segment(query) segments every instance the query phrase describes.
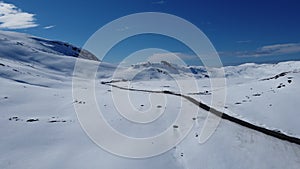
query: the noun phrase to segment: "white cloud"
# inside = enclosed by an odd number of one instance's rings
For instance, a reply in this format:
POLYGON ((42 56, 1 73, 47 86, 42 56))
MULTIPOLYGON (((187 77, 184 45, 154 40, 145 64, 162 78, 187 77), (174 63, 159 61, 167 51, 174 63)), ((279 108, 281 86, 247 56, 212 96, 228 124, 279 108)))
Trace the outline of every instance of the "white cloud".
POLYGON ((271 53, 281 54, 285 54, 296 53, 300 52, 300 43, 290 43, 286 44, 280 44, 265 46, 260 49, 262 51, 267 51, 271 53))
POLYGON ((195 55, 191 55, 177 52, 167 52, 165 53, 156 53, 150 56, 148 60, 151 62, 155 62, 166 61, 170 63, 172 63, 180 65, 183 65, 187 64, 185 62, 193 60, 197 60, 197 57, 195 55))
POLYGON ((166 1, 162 0, 158 1, 152 2, 152 4, 156 4, 161 5, 166 3, 166 1))
POLYGON ((130 28, 128 26, 124 26, 124 27, 117 28, 116 31, 120 31, 120 32, 129 30, 130 28))
POLYGON ((51 25, 43 27, 43 29, 50 29, 56 26, 54 25, 51 25))
POLYGON ((220 55, 229 56, 248 57, 257 57, 270 56, 274 56, 291 54, 300 53, 300 43, 287 43, 285 44, 277 44, 264 46, 257 49, 253 51, 244 51, 226 52, 219 52, 220 55))
POLYGON ((35 23, 35 17, 34 19, 35 14, 24 12, 20 9, 15 6, 15 5, 3 2, 4 1, 0 1, 0 28, 11 29, 21 29, 35 27, 39 25, 35 23))

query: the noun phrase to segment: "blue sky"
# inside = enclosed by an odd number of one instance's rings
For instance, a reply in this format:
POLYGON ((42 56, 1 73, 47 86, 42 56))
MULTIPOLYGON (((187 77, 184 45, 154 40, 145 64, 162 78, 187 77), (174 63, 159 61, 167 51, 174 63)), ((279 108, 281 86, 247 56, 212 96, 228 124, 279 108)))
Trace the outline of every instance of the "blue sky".
MULTIPOLYGON (((65 41, 69 42, 78 46, 82 46, 91 35, 101 27, 113 20, 126 15, 141 12, 163 12, 179 16, 191 22, 201 29, 211 41, 220 54, 223 64, 228 65, 233 65, 248 62, 275 62, 287 60, 300 60, 300 2, 297 0, 259 0, 209 0, 205 1, 197 0, 96 0, 73 1, 59 0, 28 0, 24 1, 16 0, 6 0, 1 3, 15 5, 15 10, 24 21, 15 18, 5 19, 1 17, 7 13, 0 11, 0 28, 24 32, 46 38, 65 41), (12 22, 15 19, 16 23, 12 22)), ((192 55, 188 48, 172 39, 164 37, 152 35, 144 35, 146 36, 134 37, 116 46, 110 53, 111 57, 107 61, 114 62, 118 62, 127 55, 137 50, 153 47, 158 48, 163 48, 172 52, 188 56, 192 55)), ((192 61, 186 61, 190 64, 196 63, 192 61)))

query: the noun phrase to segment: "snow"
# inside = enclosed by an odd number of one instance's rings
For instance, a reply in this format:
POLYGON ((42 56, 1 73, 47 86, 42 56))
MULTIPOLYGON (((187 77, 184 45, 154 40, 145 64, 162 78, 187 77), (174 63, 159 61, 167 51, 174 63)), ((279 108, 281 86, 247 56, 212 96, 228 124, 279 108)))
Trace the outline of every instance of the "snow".
MULTIPOLYGON (((296 62, 284 62, 276 64, 265 64, 261 65, 255 64, 245 64, 238 66, 225 67, 226 79, 226 87, 227 93, 226 97, 225 110, 226 113, 240 118, 255 124, 269 128, 274 130, 278 130, 293 136, 300 137, 300 126, 298 122, 298 118, 299 114, 297 110, 300 90, 297 84, 299 84, 300 76, 300 62, 294 61, 296 62), (263 80, 273 77, 282 73, 283 72, 289 72, 275 79, 263 80)), ((184 78, 180 78, 173 76, 175 80, 134 81, 130 83, 130 88, 141 88, 151 90, 167 90, 179 93, 183 91, 178 85, 179 83, 188 85, 191 80, 187 80, 184 78)), ((206 78, 196 78, 199 90, 197 91, 184 86, 185 94, 193 97, 209 105, 211 104, 211 90, 210 79, 206 78)), ((117 82, 118 86, 126 86, 126 82, 117 82)))
MULTIPOLYGON (((58 48, 64 43, 53 43, 49 40, 41 40, 25 34, 0 31, 0 81, 1 85, 0 96, 0 168, 8 169, 23 168, 110 168, 116 169, 165 168, 179 169, 210 168, 300 168, 300 146, 289 142, 280 140, 222 119, 216 131, 208 141, 203 144, 199 144, 199 135, 208 113, 188 101, 177 96, 132 91, 128 92, 132 106, 116 105, 112 93, 118 98, 124 91, 113 88, 100 82, 116 79, 134 80, 129 82, 130 88, 143 89, 158 91, 169 90, 191 96, 209 105, 211 101, 211 95, 210 80, 207 76, 206 68, 200 67, 186 67, 162 63, 145 63, 134 65, 128 68, 120 67, 114 75, 116 66, 106 63, 101 63, 96 78, 95 87, 97 102, 107 122, 117 131, 128 136, 141 138, 156 135, 173 125, 183 105, 187 105, 189 111, 199 110, 197 117, 190 132, 185 139, 165 153, 150 158, 136 159, 125 158, 114 155, 100 148, 89 138, 81 127, 73 106, 84 107, 89 107, 90 101, 83 98, 72 98, 72 78, 74 65, 77 58, 66 54, 73 48, 58 48), (132 111, 132 108, 140 111, 157 113, 157 119, 148 125, 130 122, 119 113, 118 106, 124 111, 132 111), (179 89, 178 83, 188 85, 192 78, 198 85, 198 90, 191 88, 179 89), (39 121, 29 122, 31 118, 39 121)), ((225 67, 227 86, 226 113, 270 129, 277 129, 287 134, 299 137, 300 133, 299 114, 298 109, 300 74, 300 62, 291 61, 277 64, 245 64, 237 66, 225 67), (277 75, 283 72, 288 73, 275 79, 263 80, 277 75)), ((99 65, 99 61, 91 60, 83 60, 88 68, 99 65)), ((129 86, 127 81, 113 83, 119 86, 129 86)), ((216 68, 207 68, 212 72, 218 72, 216 68)), ((210 78, 220 78, 217 73, 210 78)))

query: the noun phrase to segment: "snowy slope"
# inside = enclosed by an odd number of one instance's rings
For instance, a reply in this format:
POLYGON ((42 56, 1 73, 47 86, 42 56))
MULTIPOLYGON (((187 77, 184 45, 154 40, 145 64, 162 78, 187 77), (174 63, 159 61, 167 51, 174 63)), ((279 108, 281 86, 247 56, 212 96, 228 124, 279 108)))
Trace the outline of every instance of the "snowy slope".
MULTIPOLYGON (((300 91, 299 87, 300 73, 300 62, 296 61, 292 61, 275 64, 245 64, 237 66, 224 67, 227 84, 226 85, 227 91, 225 108, 225 112, 236 117, 243 119, 257 125, 276 130, 298 137, 300 136, 300 128, 298 116, 300 115, 297 110, 299 106, 298 101, 300 96, 298 94, 300 91)), ((130 87, 133 88, 141 88, 151 90, 167 90, 179 93, 183 90, 179 88, 178 83, 187 84, 185 90, 185 94, 193 97, 209 105, 211 104, 211 90, 209 78, 197 78, 198 89, 196 92, 193 88, 189 88, 189 80, 182 78, 177 78, 174 76, 177 81, 173 80, 159 80, 131 82, 130 87)), ((126 82, 118 82, 118 86, 126 86, 126 82)), ((220 77, 216 73, 214 78, 220 77)))
POLYGON ((94 55, 89 52, 78 48, 74 46, 67 43, 55 41, 47 40, 20 33, 4 31, 0 31, 0 55, 2 59, 6 59, 11 60, 15 62, 21 62, 27 64, 32 67, 43 67, 53 71, 64 73, 68 75, 72 74, 76 57, 93 60, 97 61, 98 60, 94 55))
MULTIPOLYGON (((139 159, 132 159, 115 156, 100 148, 89 139, 81 127, 73 106, 84 107, 91 107, 89 99, 72 97, 72 78, 73 70, 76 59, 72 53, 72 47, 61 48, 64 43, 49 41, 23 34, 0 31, 0 82, 1 86, 0 95, 0 168, 6 169, 27 168, 37 169, 42 168, 61 168, 68 169, 97 168, 120 169, 128 168, 135 169, 162 168, 166 169, 227 168, 293 168, 298 169, 300 165, 300 146, 286 141, 271 137, 228 121, 223 120, 211 138, 204 144, 198 144, 199 134, 208 112, 199 109, 197 119, 190 133, 181 143, 165 153, 151 158, 139 159), (23 45, 17 43, 21 41, 23 45)), ((150 93, 129 92, 133 107, 146 113, 149 108, 159 111, 163 110, 164 114, 153 123, 146 125, 141 125, 129 122, 120 115, 112 98, 111 94, 112 88, 99 82, 115 79, 134 79, 130 83, 131 87, 140 89, 163 90, 179 91, 172 76, 188 83, 195 74, 200 90, 186 90, 186 94, 210 104, 210 84, 203 67, 185 67, 164 63, 146 63, 134 65, 128 68, 122 68, 113 76, 116 66, 105 63, 101 63, 96 79, 95 85, 97 102, 109 124, 121 133, 134 137, 146 137, 158 134, 174 123, 182 104, 188 105, 188 112, 199 108, 193 104, 176 96, 160 94, 167 100, 167 104, 156 104, 151 106, 149 99, 154 95, 150 93)), ((299 73, 300 62, 285 62, 272 65, 264 65, 248 64, 232 67, 225 67, 228 82, 227 111, 239 117, 270 128, 275 128, 294 135, 299 135, 298 108, 297 100, 299 100, 299 73), (245 95, 250 97, 247 102, 243 102, 245 95), (283 76, 275 76, 283 72, 289 72, 283 76), (258 92, 261 96, 252 96, 258 92), (243 104, 234 104, 239 101, 243 104), (292 80, 291 84, 287 80, 292 80)), ((96 66, 100 62, 85 59, 86 66, 96 66)), ((124 111, 131 111, 130 106, 123 105, 124 111)), ((124 86, 126 82, 117 82, 116 85, 124 86)), ((114 90, 118 95, 122 90, 114 90)))
POLYGON ((52 54, 56 55, 76 57, 93 60, 98 61, 98 58, 88 51, 84 50, 65 42, 56 41, 48 40, 40 38, 25 34, 13 32, 4 31, 0 31, 1 53, 2 57, 13 57, 16 59, 25 60, 23 56, 42 54, 52 54))

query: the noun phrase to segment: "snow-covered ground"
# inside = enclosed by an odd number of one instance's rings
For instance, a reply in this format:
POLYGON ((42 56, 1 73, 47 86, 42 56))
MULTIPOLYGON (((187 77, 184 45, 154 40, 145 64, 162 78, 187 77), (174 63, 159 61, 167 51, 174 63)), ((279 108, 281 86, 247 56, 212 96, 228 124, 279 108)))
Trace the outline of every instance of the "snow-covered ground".
MULTIPOLYGON (((247 120, 254 124, 268 128, 281 131, 290 135, 300 136, 300 128, 298 116, 300 115, 297 110, 300 90, 298 86, 300 82, 300 62, 289 61, 276 64, 267 64, 263 65, 251 64, 247 64, 231 67, 225 67, 226 77, 226 82, 227 96, 226 94, 225 112, 238 118, 247 120)), ((196 79, 191 80, 184 78, 177 78, 175 75, 173 80, 162 80, 158 79, 150 81, 132 81, 129 87, 138 89, 141 88, 155 91, 162 90, 168 90, 178 93, 182 92, 182 88, 179 87, 178 84, 188 84, 196 79)), ((193 97, 209 105, 211 102, 211 94, 212 92, 209 78, 196 78, 198 89, 197 91, 188 87, 184 88, 185 94, 193 97)), ((123 87, 129 84, 126 82, 117 82, 116 84, 123 87)))
MULTIPOLYGON (((142 159, 133 159, 116 156, 100 148, 90 140, 81 127, 73 106, 89 106, 90 102, 80 98, 72 98, 72 76, 77 54, 72 47, 66 47, 65 43, 49 41, 23 34, 0 31, 0 82, 1 86, 0 95, 0 168, 6 169, 27 168, 102 168, 121 169, 162 168, 166 169, 229 168, 300 168, 300 145, 278 139, 228 121, 222 120, 216 131, 208 141, 203 144, 199 144, 199 135, 208 112, 200 109, 188 101, 176 96, 159 94, 168 101, 164 104, 151 105, 149 101, 153 94, 149 93, 132 91, 128 92, 131 102, 132 107, 141 111, 152 109, 164 112, 156 121, 148 125, 131 123, 120 115, 112 98, 112 91, 118 94, 122 91, 100 83, 114 79, 130 80, 130 88, 145 89, 160 91, 165 90, 181 92, 177 85, 179 80, 185 85, 193 79, 198 84, 199 90, 184 89, 184 94, 191 96, 209 105, 211 101, 211 95, 210 80, 206 71, 203 67, 183 67, 166 63, 146 63, 134 65, 129 68, 121 68, 120 72, 113 76, 115 66, 106 63, 102 63, 96 78, 95 84, 97 101, 107 122, 118 131, 131 137, 147 137, 158 134, 173 124, 184 103, 190 106, 188 111, 198 110, 197 119, 191 131, 182 142, 167 152, 158 156, 142 159)), ((299 101, 300 63, 291 61, 277 64, 268 64, 264 65, 248 64, 224 68, 227 80, 227 97, 224 109, 226 113, 264 127, 272 129, 276 129, 293 136, 300 136, 299 111, 299 101)), ((97 64, 91 53, 81 56, 92 60, 85 60, 86 64, 92 66, 97 64)), ((127 86, 128 82, 115 82, 120 86, 127 86)), ((220 78, 217 74, 210 78, 220 78)))

